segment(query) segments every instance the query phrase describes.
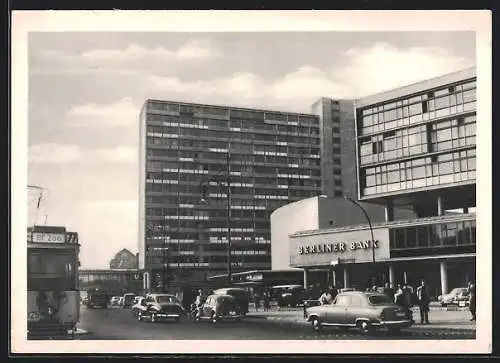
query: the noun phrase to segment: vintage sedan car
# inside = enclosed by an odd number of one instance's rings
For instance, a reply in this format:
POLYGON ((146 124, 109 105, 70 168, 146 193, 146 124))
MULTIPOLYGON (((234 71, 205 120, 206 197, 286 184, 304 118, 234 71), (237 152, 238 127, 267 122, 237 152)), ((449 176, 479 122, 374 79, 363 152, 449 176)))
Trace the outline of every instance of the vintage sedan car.
POLYGON ((136 296, 132 305, 131 310, 135 317, 136 315, 137 317, 137 313, 143 309, 143 306, 142 301, 146 298, 142 296, 136 296))
MULTIPOLYGON (((440 295, 438 299, 442 306, 446 306, 450 304, 454 304, 458 305, 459 301, 464 301, 468 301, 468 289, 465 287, 461 287, 459 288, 455 288, 451 290, 448 294, 440 295)), ((465 302, 463 303, 465 307, 465 302)))
POLYGON ((110 305, 113 306, 117 306, 119 305, 120 297, 118 296, 113 296, 110 300, 110 305))
POLYGON ((338 294, 334 301, 330 304, 312 307, 306 310, 306 318, 308 322, 311 322, 313 330, 319 331, 326 326, 332 326, 344 329, 355 328, 359 328, 363 333, 368 334, 378 329, 385 329, 391 333, 395 333, 403 328, 410 327, 414 322, 410 311, 394 304, 388 296, 384 294, 367 292, 353 291, 338 294))
POLYGON ((232 287, 230 288, 221 288, 214 291, 213 292, 214 295, 228 295, 232 296, 236 299, 236 303, 239 307, 242 314, 244 316, 248 313, 249 309, 250 294, 247 289, 241 288, 232 287))
POLYGON ((178 323, 185 311, 175 295, 167 294, 149 294, 142 300, 136 316, 139 321, 148 320, 153 323, 171 319, 178 323))
POLYGON ((195 317, 195 321, 198 322, 205 320, 211 321, 212 323, 216 323, 220 321, 234 320, 239 321, 243 318, 243 313, 237 299, 231 295, 215 294, 207 297, 205 303, 199 308, 195 317))

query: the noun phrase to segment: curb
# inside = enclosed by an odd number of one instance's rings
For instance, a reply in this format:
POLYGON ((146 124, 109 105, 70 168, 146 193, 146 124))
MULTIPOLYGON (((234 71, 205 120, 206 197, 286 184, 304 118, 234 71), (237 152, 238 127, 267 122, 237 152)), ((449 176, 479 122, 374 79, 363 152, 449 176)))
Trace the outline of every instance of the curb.
MULTIPOLYGON (((426 330, 435 330, 452 332, 456 332, 475 333, 477 329, 468 327, 467 328, 459 327, 449 328, 451 327, 442 327, 434 325, 422 325, 416 324, 407 329, 426 330)), ((259 320, 265 320, 275 322, 285 322, 297 325, 305 326, 309 326, 309 323, 305 320, 293 320, 285 318, 279 317, 252 316, 247 316, 247 318, 251 318, 259 320)))

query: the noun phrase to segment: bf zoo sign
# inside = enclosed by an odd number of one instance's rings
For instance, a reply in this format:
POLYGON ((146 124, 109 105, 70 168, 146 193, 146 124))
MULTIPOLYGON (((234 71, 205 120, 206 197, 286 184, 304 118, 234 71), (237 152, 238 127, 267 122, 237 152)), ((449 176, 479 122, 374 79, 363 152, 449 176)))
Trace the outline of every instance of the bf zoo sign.
POLYGON ((378 242, 380 241, 376 240, 372 241, 370 240, 366 241, 360 241, 348 243, 343 242, 322 244, 303 246, 298 247, 298 255, 308 254, 339 253, 345 252, 347 250, 355 251, 356 250, 375 249, 379 248, 378 242))

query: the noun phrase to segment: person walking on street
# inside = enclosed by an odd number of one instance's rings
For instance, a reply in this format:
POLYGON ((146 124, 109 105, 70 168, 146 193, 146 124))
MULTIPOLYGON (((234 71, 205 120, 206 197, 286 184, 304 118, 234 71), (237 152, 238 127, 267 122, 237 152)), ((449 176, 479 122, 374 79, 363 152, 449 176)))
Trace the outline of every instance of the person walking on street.
POLYGON ((259 311, 258 310, 260 306, 260 297, 258 292, 255 292, 253 299, 254 299, 255 311, 259 311))
POLYGON ((417 299, 419 307, 421 324, 425 324, 423 323, 429 324, 429 309, 430 297, 428 288, 423 279, 420 286, 417 289, 417 299))
POLYGON ((264 311, 269 311, 270 305, 270 299, 269 292, 264 292, 263 295, 263 307, 264 311))
POLYGON ((474 283, 473 282, 469 282, 468 286, 469 300, 469 309, 472 315, 470 321, 476 321, 476 288, 474 283))
POLYGON ((319 300, 320 300, 321 304, 324 305, 330 304, 333 300, 332 296, 328 290, 326 290, 321 296, 319 300))
POLYGON ((385 283, 384 290, 383 288, 383 293, 391 299, 391 301, 394 301, 395 290, 391 287, 389 283, 385 283))

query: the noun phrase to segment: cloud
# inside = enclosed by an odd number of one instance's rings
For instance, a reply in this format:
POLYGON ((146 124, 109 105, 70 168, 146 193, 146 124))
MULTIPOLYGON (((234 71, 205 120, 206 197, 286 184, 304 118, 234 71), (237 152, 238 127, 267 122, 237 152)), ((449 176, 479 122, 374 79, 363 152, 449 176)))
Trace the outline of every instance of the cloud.
POLYGON ((138 161, 138 151, 136 148, 125 146, 120 146, 120 147, 109 149, 99 149, 90 154, 92 159, 97 158, 101 160, 106 162, 121 163, 134 163, 138 161))
POLYGON ((33 164, 56 164, 95 163, 99 162, 110 163, 136 163, 138 160, 138 151, 135 147, 121 146, 114 148, 109 148, 82 150, 78 145, 50 143, 32 145, 29 149, 29 162, 33 164))
POLYGON ((68 110, 67 114, 68 120, 68 125, 72 127, 99 128, 120 127, 131 127, 138 125, 138 121, 140 108, 135 106, 130 98, 126 97, 115 103, 105 105, 92 103, 74 106, 68 110))
POLYGON ((79 160, 82 156, 80 149, 77 145, 68 145, 53 143, 46 143, 42 144, 38 144, 34 145, 29 148, 28 157, 29 162, 44 163, 70 163, 79 160))
POLYGON ((278 106, 282 109, 294 111, 308 112, 310 104, 319 97, 346 98, 355 98, 401 86, 475 65, 473 61, 456 55, 440 47, 417 47, 399 48, 386 43, 376 43, 372 47, 352 48, 342 54, 343 63, 335 68, 324 71, 309 65, 304 65, 279 77, 272 79, 265 79, 255 74, 237 72, 226 77, 208 80, 186 81, 174 76, 163 76, 153 75, 147 78, 147 84, 165 99, 172 95, 185 100, 199 102, 217 102, 238 105, 246 101, 246 105, 269 108, 278 106))
POLYGON ((360 97, 421 81, 475 65, 474 61, 454 54, 443 48, 435 46, 399 48, 387 43, 377 43, 370 47, 352 48, 344 53, 348 61, 345 67, 338 71, 332 70, 331 77, 349 86, 351 94, 355 97, 360 97))
POLYGON ((101 268, 104 266, 109 266, 109 262, 119 250, 126 247, 134 253, 138 251, 138 234, 137 230, 138 222, 138 202, 135 198, 126 200, 93 200, 85 202, 78 207, 79 222, 77 223, 81 226, 80 233, 81 246, 80 256, 83 268, 101 268), (87 228, 92 225, 92 229, 87 228))
POLYGON ((175 62, 190 60, 200 61, 213 59, 222 56, 221 51, 213 46, 208 40, 198 39, 192 39, 174 50, 159 46, 152 48, 147 48, 137 44, 133 43, 128 44, 125 48, 111 49, 94 49, 85 51, 79 54, 69 54, 57 49, 44 49, 33 54, 34 58, 49 62, 64 63, 72 67, 79 65, 99 65, 114 64, 122 62, 148 61, 175 62))

